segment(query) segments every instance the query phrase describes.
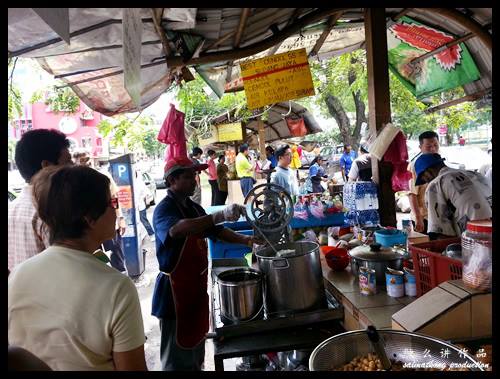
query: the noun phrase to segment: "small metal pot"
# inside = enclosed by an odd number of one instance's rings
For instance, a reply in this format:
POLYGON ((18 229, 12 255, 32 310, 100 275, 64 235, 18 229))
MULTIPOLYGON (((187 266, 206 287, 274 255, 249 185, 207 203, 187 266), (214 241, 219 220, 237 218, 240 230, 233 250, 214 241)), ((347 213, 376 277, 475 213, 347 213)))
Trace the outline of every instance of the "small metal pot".
POLYGON ((383 248, 380 244, 376 243, 369 246, 360 246, 349 251, 349 255, 351 256, 351 273, 357 277, 359 276, 359 267, 366 267, 375 270, 376 280, 377 285, 385 285, 385 274, 387 267, 397 270, 402 270, 404 257, 399 253, 390 248, 383 248))
POLYGON ((251 320, 259 314, 263 307, 263 298, 262 294, 263 276, 259 271, 249 268, 239 268, 221 272, 218 276, 217 280, 220 299, 221 315, 233 322, 237 323, 251 320))

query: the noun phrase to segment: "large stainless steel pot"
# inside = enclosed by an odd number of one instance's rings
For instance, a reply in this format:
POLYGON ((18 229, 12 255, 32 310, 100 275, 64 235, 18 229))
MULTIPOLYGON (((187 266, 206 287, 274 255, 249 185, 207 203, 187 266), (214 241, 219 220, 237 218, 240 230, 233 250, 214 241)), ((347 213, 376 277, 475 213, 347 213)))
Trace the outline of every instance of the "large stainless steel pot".
POLYGON ((385 285, 385 274, 387 267, 397 270, 402 270, 403 264, 404 256, 394 249, 383 247, 379 244, 373 244, 369 246, 366 245, 357 247, 349 251, 349 255, 351 256, 351 273, 357 277, 359 274, 359 267, 366 267, 375 270, 377 285, 385 285))
POLYGON ((220 272, 217 278, 220 299, 221 315, 227 319, 236 323, 240 322, 249 321, 259 314, 263 307, 262 284, 263 275, 259 271, 249 268, 240 268, 220 272))
POLYGON ((259 269, 265 275, 264 282, 264 303, 267 314, 271 317, 281 316, 302 311, 317 309, 326 306, 326 300, 320 261, 319 244, 312 242, 301 241, 297 242, 275 245, 275 250, 292 250, 294 251, 283 256, 276 256, 276 252, 273 248, 268 247, 256 252, 259 269))

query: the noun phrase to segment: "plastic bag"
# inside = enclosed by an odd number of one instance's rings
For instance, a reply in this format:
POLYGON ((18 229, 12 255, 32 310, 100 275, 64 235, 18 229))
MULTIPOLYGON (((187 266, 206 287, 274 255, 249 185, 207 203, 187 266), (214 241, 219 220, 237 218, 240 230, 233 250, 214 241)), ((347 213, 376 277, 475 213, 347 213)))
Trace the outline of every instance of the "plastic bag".
POLYGON ((463 283, 472 288, 482 291, 486 291, 491 289, 492 269, 492 260, 489 248, 475 243, 475 249, 467 264, 463 265, 462 277, 463 283))
POLYGON ((305 238, 305 240, 318 243, 318 239, 315 233, 311 228, 304 233, 303 234, 305 238))
POLYGON ((296 119, 286 118, 286 122, 291 135, 295 137, 305 136, 307 133, 307 129, 303 118, 296 119))
POLYGON ((311 202, 309 206, 309 209, 312 215, 316 218, 323 218, 325 217, 324 212, 324 207, 321 201, 319 201, 316 199, 311 202))
POLYGON ((296 218, 303 219, 301 220, 306 220, 309 218, 306 205, 304 204, 302 199, 300 199, 295 203, 294 208, 294 212, 293 216, 296 218))

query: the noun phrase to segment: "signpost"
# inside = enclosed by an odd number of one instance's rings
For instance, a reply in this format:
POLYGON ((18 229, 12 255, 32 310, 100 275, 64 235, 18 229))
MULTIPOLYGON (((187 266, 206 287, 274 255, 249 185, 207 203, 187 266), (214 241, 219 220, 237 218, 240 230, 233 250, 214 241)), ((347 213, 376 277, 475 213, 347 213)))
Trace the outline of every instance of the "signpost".
POLYGON ((243 79, 248 109, 256 109, 269 104, 315 95, 306 49, 304 49, 295 50, 258 59, 240 64, 241 73, 243 79))

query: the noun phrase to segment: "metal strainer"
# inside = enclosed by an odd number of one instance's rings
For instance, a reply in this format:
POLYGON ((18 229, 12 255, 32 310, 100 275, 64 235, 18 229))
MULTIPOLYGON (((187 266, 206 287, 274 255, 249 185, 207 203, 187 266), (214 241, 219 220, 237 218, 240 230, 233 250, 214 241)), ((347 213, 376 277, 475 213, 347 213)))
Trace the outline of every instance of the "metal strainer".
MULTIPOLYGON (((473 371, 484 371, 480 364, 469 355, 458 348, 442 340, 416 333, 391 330, 378 330, 379 335, 384 339, 386 353, 389 359, 410 364, 417 370, 424 367, 443 368, 447 366, 452 368, 465 367, 473 371)), ((354 357, 374 352, 372 345, 365 330, 357 330, 344 333, 331 337, 324 341, 315 348, 310 356, 309 367, 310 371, 330 371, 349 363, 354 357)))

